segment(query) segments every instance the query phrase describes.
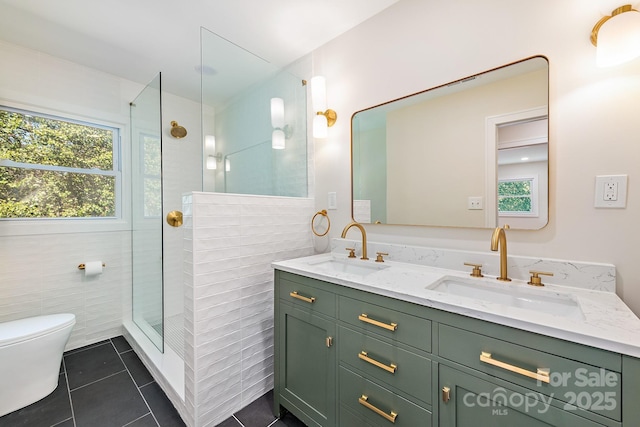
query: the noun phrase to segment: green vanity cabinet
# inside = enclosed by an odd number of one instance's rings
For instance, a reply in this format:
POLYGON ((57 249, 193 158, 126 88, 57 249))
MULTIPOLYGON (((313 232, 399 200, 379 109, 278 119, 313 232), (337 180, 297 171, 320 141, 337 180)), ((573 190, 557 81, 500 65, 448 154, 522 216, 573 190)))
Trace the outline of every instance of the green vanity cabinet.
POLYGON ((390 308, 389 299, 377 299, 372 295, 360 294, 362 300, 343 296, 338 296, 338 340, 339 346, 338 359, 338 390, 340 409, 339 426, 344 427, 358 427, 365 425, 384 427, 392 425, 400 427, 430 427, 432 423, 432 372, 433 366, 430 353, 432 324, 430 320, 406 313, 405 303, 390 308), (357 417, 354 422, 352 413, 357 417))
POLYGON ((533 392, 517 392, 505 387, 501 387, 492 382, 484 380, 441 364, 439 372, 440 386, 443 395, 440 400, 439 419, 441 426, 471 427, 546 427, 550 426, 569 427, 594 427, 603 425, 584 418, 551 403, 552 398, 533 392))
POLYGON ((275 385, 274 397, 276 416, 281 414, 280 405, 293 413, 308 426, 336 426, 336 351, 334 341, 336 327, 335 320, 329 317, 335 306, 335 295, 307 285, 303 279, 300 283, 281 280, 276 292, 275 317, 275 385))
POLYGON ((404 426, 419 427, 481 426, 634 427, 640 425, 640 359, 613 352, 383 296, 282 271, 275 270, 275 343, 274 410, 277 416, 286 408, 309 426, 370 427, 404 426))
MULTIPOLYGON (((358 420, 363 420, 368 424, 381 427, 394 425, 400 427, 430 427, 432 423, 432 413, 424 407, 417 404, 384 387, 384 383, 376 382, 365 376, 354 372, 341 365, 339 369, 339 395, 341 407, 347 408, 358 415, 358 420)), ((340 427, 360 427, 362 423, 350 424, 341 418, 340 427)))
POLYGON ((538 398, 542 401, 551 399, 570 412, 579 412, 583 416, 603 421, 621 421, 621 406, 616 402, 622 394, 621 367, 621 355, 603 350, 557 340, 549 337, 533 336, 539 342, 532 346, 527 339, 529 333, 522 331, 519 335, 520 339, 512 341, 508 334, 511 330, 502 326, 475 322, 467 330, 443 324, 439 324, 439 355, 443 358, 471 368, 479 374, 486 373, 498 385, 499 379, 523 388, 525 395, 531 399, 538 398), (505 337, 500 339, 493 337, 505 337))

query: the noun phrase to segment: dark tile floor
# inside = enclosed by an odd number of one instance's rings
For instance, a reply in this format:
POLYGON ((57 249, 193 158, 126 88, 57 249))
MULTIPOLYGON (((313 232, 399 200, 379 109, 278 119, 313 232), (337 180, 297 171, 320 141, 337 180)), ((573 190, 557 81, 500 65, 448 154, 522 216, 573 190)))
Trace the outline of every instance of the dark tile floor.
POLYGON ((175 409, 124 338, 118 337, 65 353, 60 372, 58 387, 48 396, 33 404, 0 418, 0 427, 26 426, 31 427, 123 427, 149 427, 153 426, 168 427, 185 425, 175 409))
MULTIPOLYGON (((136 427, 164 427, 185 426, 176 410, 124 338, 120 336, 65 353, 61 367, 58 386, 50 395, 33 404, 4 416, 0 417, 0 427, 136 427)), ((278 420, 272 415, 273 391, 270 391, 220 424, 219 427, 306 427, 290 413, 278 420)))
POLYGON ((290 413, 288 413, 280 419, 275 418, 272 411, 273 405, 273 389, 267 393, 230 417, 215 427, 307 427, 303 423, 290 413))

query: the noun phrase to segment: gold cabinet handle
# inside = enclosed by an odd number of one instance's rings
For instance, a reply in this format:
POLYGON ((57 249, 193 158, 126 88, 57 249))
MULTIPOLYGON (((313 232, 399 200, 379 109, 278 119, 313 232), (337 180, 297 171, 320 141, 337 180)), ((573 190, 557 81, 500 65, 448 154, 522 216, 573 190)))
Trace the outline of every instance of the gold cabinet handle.
POLYGON ((368 402, 368 396, 362 395, 359 399, 359 403, 381 416, 392 423, 395 423, 396 418, 398 414, 392 411, 388 414, 385 412, 374 406, 368 402))
POLYGON ((450 388, 445 386, 442 389, 442 399, 444 403, 447 403, 450 399, 450 388))
POLYGON ((305 297, 301 295, 299 295, 297 291, 292 291, 294 292, 290 292, 290 296, 297 299, 301 300, 308 303, 314 303, 315 301, 315 297, 305 297))
POLYGON ((361 351, 358 355, 359 358, 373 365, 393 374, 394 374, 397 368, 397 365, 393 364, 386 365, 376 360, 369 357, 367 352, 365 351, 361 351))
POLYGON ((492 358, 492 354, 487 352, 481 352, 480 361, 527 377, 532 378, 545 383, 550 383, 550 373, 549 369, 543 368, 537 368, 537 372, 533 372, 492 358))
POLYGON ((368 318, 367 314, 362 313, 358 318, 359 320, 391 331, 395 331, 397 329, 398 325, 395 323, 386 324, 372 319, 368 318))

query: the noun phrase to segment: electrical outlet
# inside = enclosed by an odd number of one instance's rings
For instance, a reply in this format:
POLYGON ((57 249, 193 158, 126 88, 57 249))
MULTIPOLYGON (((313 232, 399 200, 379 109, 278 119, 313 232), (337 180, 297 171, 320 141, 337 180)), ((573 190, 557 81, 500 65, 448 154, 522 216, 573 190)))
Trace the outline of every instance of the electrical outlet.
POLYGON ((627 175, 609 175, 607 176, 596 176, 595 185, 595 195, 594 206, 600 208, 626 208, 627 179, 627 175))
POLYGON ((480 196, 476 197, 468 197, 468 210, 482 210, 483 208, 483 198, 480 196))
POLYGON ((618 183, 615 181, 611 181, 609 182, 605 182, 604 185, 604 200, 609 201, 615 201, 617 200, 618 192, 618 183))

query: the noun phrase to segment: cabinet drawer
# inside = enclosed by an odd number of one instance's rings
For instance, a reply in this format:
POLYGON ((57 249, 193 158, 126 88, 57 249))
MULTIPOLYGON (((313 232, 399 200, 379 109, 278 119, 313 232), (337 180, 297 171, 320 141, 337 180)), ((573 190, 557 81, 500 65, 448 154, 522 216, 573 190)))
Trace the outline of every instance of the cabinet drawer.
POLYGON ((344 405, 340 405, 339 416, 339 427, 375 427, 375 425, 366 421, 364 418, 356 416, 355 414, 344 405))
POLYGON ((528 388, 535 392, 550 396, 584 410, 588 410, 618 421, 621 419, 622 396, 621 391, 621 374, 574 360, 543 352, 530 348, 472 332, 441 324, 439 328, 439 352, 440 356, 485 373, 528 388), (549 374, 543 374, 545 369, 549 374))
POLYGON ((398 391, 406 393, 426 404, 431 404, 432 377, 431 372, 431 360, 383 341, 377 339, 369 335, 340 326, 339 331, 339 357, 341 362, 351 365, 364 373, 368 377, 387 384, 398 391))
POLYGON ((343 367, 340 367, 339 381, 340 399, 340 404, 349 408, 354 414, 367 420, 367 422, 377 426, 422 427, 428 427, 432 425, 431 412, 407 400, 343 367))
POLYGON ((336 298, 334 293, 301 283, 281 278, 279 292, 279 298, 300 307, 317 313, 321 313, 331 317, 335 317, 336 311, 336 298))
POLYGON ((366 330, 425 351, 431 352, 431 321, 390 309, 362 301, 340 296, 339 301, 339 319, 345 322, 362 328, 366 330))
POLYGON ((523 394, 514 391, 506 387, 498 387, 492 382, 484 380, 441 364, 440 365, 440 390, 446 389, 446 399, 440 399, 439 412, 439 421, 441 426, 473 427, 548 427, 552 426, 563 427, 588 427, 621 426, 611 420, 604 424, 584 418, 585 412, 564 408, 562 404, 557 406, 552 397, 546 397, 530 391, 523 394))

